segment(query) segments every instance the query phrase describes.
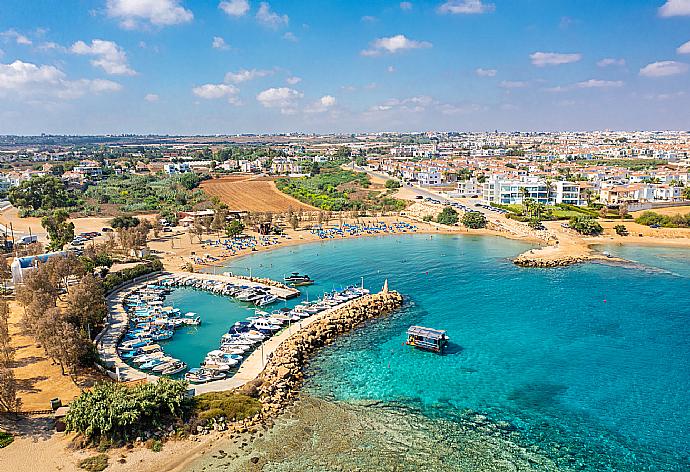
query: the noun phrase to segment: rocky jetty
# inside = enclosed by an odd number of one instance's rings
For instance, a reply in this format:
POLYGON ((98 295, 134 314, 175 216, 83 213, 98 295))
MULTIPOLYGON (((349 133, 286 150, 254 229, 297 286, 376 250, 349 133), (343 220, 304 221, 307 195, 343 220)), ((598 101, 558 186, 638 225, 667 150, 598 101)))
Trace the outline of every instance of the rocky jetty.
POLYGON ((335 341, 338 336, 348 332, 367 321, 390 313, 402 305, 403 298, 398 292, 385 290, 380 293, 366 296, 331 312, 322 318, 299 331, 282 343, 274 353, 255 385, 258 390, 263 407, 263 416, 274 416, 281 412, 296 396, 298 388, 303 379, 303 368, 308 360, 318 349, 335 341))
POLYGON ((543 259, 538 257, 532 258, 522 255, 514 259, 514 263, 520 267, 539 268, 545 268, 564 267, 585 262, 591 259, 590 257, 585 257, 565 256, 554 258, 543 259))

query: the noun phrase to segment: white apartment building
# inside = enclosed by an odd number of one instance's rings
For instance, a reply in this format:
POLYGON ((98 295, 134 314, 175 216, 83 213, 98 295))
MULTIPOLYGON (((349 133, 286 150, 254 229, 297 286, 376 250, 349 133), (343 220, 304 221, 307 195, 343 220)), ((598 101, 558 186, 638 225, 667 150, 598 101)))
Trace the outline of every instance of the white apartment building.
POLYGON ((417 173, 417 180, 420 186, 425 186, 425 187, 441 185, 441 175, 437 168, 433 167, 429 167, 427 170, 423 171, 417 173))
POLYGON ((451 195, 461 198, 470 198, 482 195, 483 189, 483 185, 477 182, 477 180, 473 178, 466 180, 458 180, 456 186, 456 190, 451 195))
POLYGON ((553 205, 559 203, 578 205, 586 205, 586 199, 582 196, 581 188, 576 182, 558 181, 548 184, 545 180, 533 177, 516 180, 512 180, 497 178, 493 178, 486 181, 483 186, 482 193, 483 200, 489 203, 510 204, 522 204, 525 197, 547 205, 553 205))
POLYGON ((170 175, 191 172, 191 166, 187 163, 171 163, 164 165, 164 169, 165 173, 170 175))

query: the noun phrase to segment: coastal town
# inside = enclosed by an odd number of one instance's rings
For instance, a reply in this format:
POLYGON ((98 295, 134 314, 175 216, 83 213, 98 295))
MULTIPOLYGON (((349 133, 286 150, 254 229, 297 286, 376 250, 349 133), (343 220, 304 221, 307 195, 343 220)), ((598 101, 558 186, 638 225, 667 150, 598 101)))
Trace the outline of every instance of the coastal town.
POLYGON ((690 291, 690 0, 603 1, 493 0, 330 1, 239 0, 2 0, 0 19, 0 472, 573 472, 690 471, 690 309, 684 296, 690 291))
MULTIPOLYGON (((569 265, 594 260, 610 263, 624 262, 595 247, 610 239, 625 244, 655 244, 690 247, 690 200, 690 135, 683 133, 500 134, 388 133, 351 136, 284 135, 177 138, 149 137, 85 137, 75 144, 72 137, 48 136, 29 138, 3 136, 0 154, 5 168, 0 175, 5 200, 0 217, 6 254, 5 295, 9 298, 8 337, 14 360, 36 359, 12 370, 7 380, 15 384, 5 406, 19 412, 42 412, 74 427, 68 411, 83 389, 107 378, 130 385, 152 382, 169 372, 192 382, 199 398, 219 392, 257 392, 265 421, 288 405, 303 374, 284 344, 313 322, 300 319, 327 308, 329 321, 348 306, 349 293, 356 299, 368 292, 333 292, 317 302, 299 304, 290 311, 260 311, 285 294, 252 289, 223 267, 252 253, 303 243, 349 238, 412 234, 496 235, 537 245, 514 259, 516 265, 539 268, 569 265), (22 310, 36 310, 39 299, 25 295, 22 286, 38 287, 39 273, 57 269, 56 259, 87 260, 94 279, 80 267, 68 269, 66 291, 101 283, 104 297, 80 309, 94 310, 96 302, 108 307, 105 322, 92 317, 92 338, 99 351, 99 370, 77 368, 79 361, 47 356, 30 345, 19 345, 32 331, 21 331, 22 310), (257 302, 257 314, 237 323, 197 368, 169 355, 159 344, 170 342, 179 326, 204 324, 204 316, 161 305, 172 279, 179 286, 189 285, 257 302), (265 367, 275 350, 292 359, 283 367, 265 367), (72 381, 56 380, 62 369, 72 370, 72 381), (278 387, 288 379, 292 388, 278 387), (226 270, 227 277, 211 275, 226 270)), ((262 278, 261 269, 247 266, 237 276, 282 288, 282 282, 262 278)), ((65 311, 75 311, 77 302, 68 296, 65 311)), ((226 430, 227 424, 214 422, 214 429, 226 430)), ((244 422, 231 431, 247 430, 244 422)), ((347 321, 347 331, 358 324, 347 321)))

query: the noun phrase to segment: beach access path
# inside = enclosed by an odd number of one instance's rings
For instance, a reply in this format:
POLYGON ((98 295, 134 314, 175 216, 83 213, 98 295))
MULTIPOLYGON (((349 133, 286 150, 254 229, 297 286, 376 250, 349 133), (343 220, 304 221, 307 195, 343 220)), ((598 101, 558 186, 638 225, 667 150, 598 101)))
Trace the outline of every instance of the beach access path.
MULTIPOLYGON (((129 318, 123 306, 124 300, 129 292, 145 286, 165 277, 193 278, 200 280, 216 280, 220 282, 251 286, 264 287, 271 293, 281 299, 288 299, 299 295, 299 290, 270 285, 233 276, 198 273, 164 272, 143 276, 120 287, 107 296, 108 317, 106 326, 96 339, 95 342, 100 358, 108 368, 114 370, 107 373, 114 379, 122 382, 143 380, 157 381, 158 377, 141 371, 129 365, 121 359, 117 350, 117 346, 128 328, 129 318)), ((268 350, 264 345, 264 353, 268 356, 268 350)), ((245 362, 251 360, 251 355, 245 362)), ((264 362, 260 358, 260 363, 264 362)))

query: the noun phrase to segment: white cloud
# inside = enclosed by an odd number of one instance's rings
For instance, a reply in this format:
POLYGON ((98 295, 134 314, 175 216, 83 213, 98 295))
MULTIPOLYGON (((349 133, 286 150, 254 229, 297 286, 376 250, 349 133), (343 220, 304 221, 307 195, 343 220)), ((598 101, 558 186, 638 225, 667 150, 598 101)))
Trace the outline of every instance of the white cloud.
POLYGON ((374 23, 378 21, 378 19, 374 16, 368 15, 366 15, 361 17, 361 21, 367 23, 374 23))
POLYGON ((121 90, 121 85, 112 81, 101 79, 90 80, 82 79, 71 81, 67 79, 64 73, 56 67, 51 65, 38 65, 17 60, 10 64, 0 64, 0 95, 8 94, 13 97, 23 98, 40 97, 55 97, 63 99, 71 99, 80 97, 88 93, 112 92, 121 90))
POLYGON ((53 42, 43 42, 43 43, 38 44, 37 49, 43 51, 52 51, 67 52, 67 49, 57 43, 53 42))
POLYGON ((10 29, 0 33, 0 37, 2 37, 6 40, 14 40, 15 44, 24 45, 32 45, 32 41, 29 38, 13 29, 10 29))
POLYGON ((71 46, 70 51, 75 54, 82 55, 88 55, 96 57, 90 62, 94 67, 98 67, 102 69, 107 73, 113 75, 126 75, 131 76, 136 75, 136 71, 129 67, 127 56, 123 49, 114 42, 97 39, 93 39, 90 46, 82 41, 77 41, 71 46))
POLYGON ((256 17, 257 20, 264 25, 273 28, 277 28, 282 26, 286 26, 289 22, 289 18, 288 15, 281 15, 271 10, 269 3, 265 2, 261 2, 259 9, 257 12, 256 17))
POLYGON ((203 99, 212 100, 223 98, 227 98, 228 102, 232 104, 237 104, 238 100, 236 96, 240 90, 236 87, 228 84, 206 84, 192 88, 193 94, 203 99))
POLYGON ((442 14, 481 14, 495 11, 495 4, 485 4, 480 0, 448 0, 438 7, 437 11, 442 14))
POLYGON ((227 14, 231 16, 240 17, 244 15, 249 11, 250 7, 248 0, 228 0, 226 1, 221 1, 218 7, 222 10, 227 14))
POLYGON ((660 17, 686 16, 690 16, 690 0, 667 0, 666 3, 659 8, 658 12, 660 17))
POLYGON ((250 70, 242 69, 235 73, 229 71, 225 76, 225 82, 231 82, 236 84, 248 81, 258 78, 268 76, 273 74, 275 72, 268 70, 260 70, 254 69, 250 70))
POLYGON ((107 0, 106 6, 108 16, 118 19, 122 27, 126 29, 133 29, 144 25, 148 22, 156 26, 166 26, 189 22, 194 18, 193 13, 189 10, 180 5, 180 0, 107 0))
POLYGON ((286 78, 286 82, 290 85, 295 85, 301 82, 303 80, 299 77, 293 76, 286 78))
POLYGON ((92 80, 86 79, 81 79, 74 81, 66 81, 62 83, 63 87, 56 92, 57 97, 63 99, 74 99, 79 98, 89 93, 99 94, 105 92, 115 92, 119 91, 123 88, 119 83, 103 79, 96 79, 92 80))
POLYGON ((226 50, 230 49, 230 46, 225 42, 224 38, 216 36, 214 36, 212 42, 212 47, 215 49, 226 50))
POLYGON ((582 55, 578 53, 571 53, 563 54, 565 53, 542 52, 534 52, 530 57, 532 64, 539 67, 550 65, 559 65, 577 62, 581 60, 582 55))
POLYGON ((684 63, 673 61, 660 61, 658 62, 651 63, 641 69, 639 73, 641 76, 648 77, 663 77, 682 74, 686 73, 688 70, 688 65, 684 63))
POLYGON ((624 66, 626 62, 625 59, 619 58, 604 58, 597 62, 597 66, 599 67, 618 66, 624 66))
POLYGON ((499 87, 506 89, 514 89, 525 88, 529 86, 529 83, 525 81, 513 81, 503 80, 505 81, 500 82, 499 87))
POLYGON ((577 88, 615 88, 624 86, 624 81, 597 80, 599 79, 590 79, 586 81, 578 82, 576 85, 577 88))
POLYGON ((407 1, 404 1, 399 3, 399 5, 402 10, 407 11, 412 9, 413 8, 413 4, 411 2, 407 1))
POLYGON ((383 53, 390 53, 392 54, 407 50, 428 48, 432 47, 432 43, 425 41, 418 41, 409 39, 404 35, 400 34, 395 36, 379 38, 371 43, 369 49, 361 51, 361 55, 366 56, 375 56, 380 55, 383 53))
POLYGON ((392 65, 387 67, 387 72, 390 73, 394 73, 396 72, 396 68, 392 65))
POLYGON ((285 87, 281 87, 279 88, 270 88, 259 93, 256 97, 257 101, 267 108, 280 108, 282 114, 294 114, 296 111, 296 102, 303 97, 303 93, 293 89, 285 87))
POLYGON ((13 90, 19 89, 32 84, 46 84, 44 83, 54 84, 65 78, 65 74, 54 66, 46 65, 37 66, 37 65, 17 60, 10 64, 0 64, 0 89, 13 90))
POLYGON ((590 80, 583 81, 570 85, 553 87, 545 90, 552 92, 564 92, 576 89, 592 89, 615 88, 619 88, 625 85, 623 81, 616 81, 593 79, 588 79, 590 80))
POLYGON ((298 38, 295 35, 295 34, 289 31, 283 34, 283 39, 284 39, 291 42, 298 42, 298 38))
POLYGON ((480 77, 495 77, 497 73, 497 69, 488 69, 478 68, 475 70, 475 74, 480 77))
POLYGON ((146 94, 144 98, 146 102, 157 102, 159 99, 160 98, 158 94, 148 93, 150 94, 146 94))
POLYGON ((688 41, 677 48, 677 53, 680 54, 690 54, 690 41, 688 41))
POLYGON ((336 105, 337 101, 336 98, 330 95, 325 95, 317 101, 305 109, 305 113, 321 113, 327 111, 336 105))

